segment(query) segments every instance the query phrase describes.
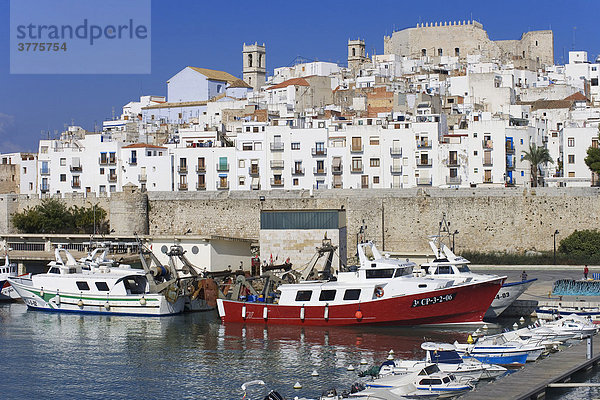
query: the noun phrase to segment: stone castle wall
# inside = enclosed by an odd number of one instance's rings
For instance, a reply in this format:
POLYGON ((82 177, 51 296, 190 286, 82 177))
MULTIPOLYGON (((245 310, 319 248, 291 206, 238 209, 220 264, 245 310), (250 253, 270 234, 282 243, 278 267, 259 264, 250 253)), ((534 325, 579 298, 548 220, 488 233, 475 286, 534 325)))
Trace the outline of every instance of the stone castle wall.
MULTIPOLYGON (((596 229, 600 227, 600 188, 488 188, 454 189, 427 188, 417 189, 323 190, 312 193, 308 191, 233 192, 160 192, 140 193, 135 191, 114 194, 109 198, 93 198, 91 204, 97 203, 109 212, 110 223, 116 234, 144 233, 145 228, 150 235, 198 234, 260 239, 260 210, 317 209, 342 209, 346 210, 347 254, 352 257, 356 250, 356 236, 362 224, 367 225, 366 238, 375 240, 378 246, 388 251, 407 252, 428 252, 427 236, 436 234, 442 211, 446 213, 452 229, 460 232, 454 237, 458 250, 502 251, 553 250, 552 233, 559 229, 558 241, 578 229, 596 229)), ((13 232, 10 222, 10 214, 36 204, 40 200, 20 195, 0 195, 0 232, 13 232)), ((75 196, 65 198, 67 205, 89 206, 90 198, 75 196)))

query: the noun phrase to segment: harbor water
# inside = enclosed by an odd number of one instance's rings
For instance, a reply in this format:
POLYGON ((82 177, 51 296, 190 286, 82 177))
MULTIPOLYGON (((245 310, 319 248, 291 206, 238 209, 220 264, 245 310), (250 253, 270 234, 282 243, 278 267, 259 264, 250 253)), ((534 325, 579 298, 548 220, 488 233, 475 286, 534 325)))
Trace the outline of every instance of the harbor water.
MULTIPOLYGON (((331 388, 348 389, 357 379, 357 370, 367 368, 358 364, 364 358, 369 365, 378 365, 385 360, 390 349, 394 350, 396 358, 416 359, 425 356, 420 346, 423 341, 463 342, 474 327, 446 328, 361 327, 339 328, 221 324, 216 312, 193 313, 166 317, 135 317, 67 314, 28 311, 23 303, 0 304, 0 358, 2 362, 2 399, 42 398, 59 399, 83 398, 88 399, 242 399, 243 393, 240 387, 244 382, 259 379, 288 398, 318 398, 323 391, 331 388), (295 382, 300 382, 302 389, 293 389, 295 382), (316 377, 310 376, 314 369, 320 374, 316 377), (350 364, 356 371, 347 371, 350 364)), ((593 387, 567 390, 553 389, 547 399, 584 399, 600 397, 600 390, 593 387)), ((581 376, 581 381, 600 382, 598 370, 581 376)), ((508 320, 489 328, 497 330, 513 324, 515 320, 508 320)), ((251 398, 262 398, 266 392, 254 390, 251 398)))

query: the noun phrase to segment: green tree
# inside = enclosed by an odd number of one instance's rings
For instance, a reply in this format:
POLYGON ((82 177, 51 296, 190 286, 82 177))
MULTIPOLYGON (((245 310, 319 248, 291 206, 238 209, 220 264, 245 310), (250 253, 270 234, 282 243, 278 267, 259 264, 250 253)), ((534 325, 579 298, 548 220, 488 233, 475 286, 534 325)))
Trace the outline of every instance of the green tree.
POLYGON ((560 241, 559 252, 569 255, 583 257, 596 257, 600 256, 600 232, 597 230, 575 230, 572 234, 560 241))
MULTIPOLYGON (((584 160, 586 164, 591 171, 597 175, 600 174, 600 149, 598 145, 591 145, 587 150, 587 155, 584 160)), ((600 124, 598 128, 598 132, 599 130, 598 137, 600 141, 600 124)))
POLYGON ((19 213, 15 213, 12 218, 13 226, 18 230, 25 233, 94 233, 94 223, 96 224, 96 233, 104 233, 108 232, 108 224, 106 220, 107 212, 102 208, 97 206, 88 208, 74 206, 68 209, 63 202, 57 199, 44 199, 41 204, 34 207, 30 207, 19 213))
POLYGON ((542 146, 538 146, 533 143, 531 143, 528 151, 523 151, 523 160, 526 160, 530 162, 531 174, 531 183, 532 187, 537 187, 540 180, 538 174, 540 165, 548 163, 555 163, 549 153, 548 149, 542 146))

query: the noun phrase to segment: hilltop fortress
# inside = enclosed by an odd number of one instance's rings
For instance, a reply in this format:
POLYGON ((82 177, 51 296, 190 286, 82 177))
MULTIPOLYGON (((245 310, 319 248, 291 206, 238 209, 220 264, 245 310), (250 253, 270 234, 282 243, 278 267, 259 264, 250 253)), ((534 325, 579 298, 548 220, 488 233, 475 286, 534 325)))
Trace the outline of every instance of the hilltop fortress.
POLYGON ((553 41, 553 34, 551 30, 525 32, 519 40, 504 40, 494 41, 490 40, 482 24, 476 21, 449 21, 445 22, 421 23, 414 27, 394 32, 391 36, 384 36, 384 53, 414 58, 425 57, 442 57, 446 56, 464 58, 468 55, 480 54, 483 61, 491 61, 512 62, 524 68, 533 69, 554 64, 553 41))

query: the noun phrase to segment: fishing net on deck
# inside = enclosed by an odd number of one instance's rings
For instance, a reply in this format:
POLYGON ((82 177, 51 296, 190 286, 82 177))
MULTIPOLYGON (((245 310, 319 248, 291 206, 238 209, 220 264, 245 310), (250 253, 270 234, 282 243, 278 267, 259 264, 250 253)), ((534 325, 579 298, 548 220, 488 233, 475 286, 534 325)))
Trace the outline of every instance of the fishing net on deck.
POLYGON ((568 280, 564 279, 562 280, 558 280, 554 283, 552 293, 554 295, 567 295, 590 296, 600 296, 600 281, 584 281, 568 280))

